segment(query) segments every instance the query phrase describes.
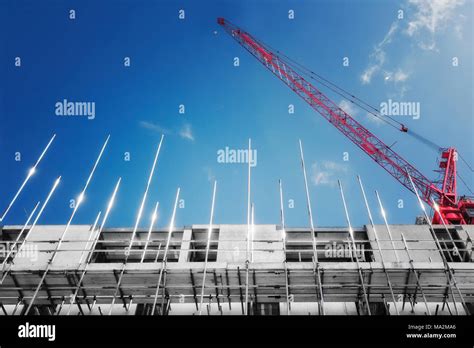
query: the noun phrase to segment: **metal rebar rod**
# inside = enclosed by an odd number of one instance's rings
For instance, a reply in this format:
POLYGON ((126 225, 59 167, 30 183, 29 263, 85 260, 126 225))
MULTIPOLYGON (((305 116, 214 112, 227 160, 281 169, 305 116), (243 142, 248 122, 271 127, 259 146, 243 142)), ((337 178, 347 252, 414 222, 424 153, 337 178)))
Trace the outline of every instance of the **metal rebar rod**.
POLYGON ((250 244, 250 234, 251 212, 251 164, 250 160, 251 148, 251 139, 249 139, 248 144, 248 156, 247 154, 248 162, 248 172, 247 193, 247 260, 249 260, 250 244))
POLYGON ((250 238, 251 230, 250 232, 251 214, 251 163, 250 159, 251 153, 251 140, 249 137, 248 146, 248 153, 247 157, 248 161, 248 171, 247 194, 247 240, 246 259, 245 263, 246 267, 246 273, 245 296, 245 315, 248 315, 248 308, 249 304, 248 301, 249 293, 248 295, 249 287, 249 274, 250 252, 250 238))
POLYGON ((94 174, 97 167, 107 146, 108 142, 110 138, 110 135, 108 135, 103 145, 97 158, 82 190, 78 197, 76 204, 63 232, 58 241, 58 243, 49 262, 49 264, 53 263, 58 251, 59 250, 66 235, 68 231, 74 217, 77 211, 85 198, 85 194, 94 174))
POLYGON ((428 315, 431 315, 431 312, 429 308, 425 294, 418 275, 416 270, 414 266, 414 262, 411 256, 409 251, 407 242, 402 232, 401 235, 405 250, 408 256, 409 260, 409 262, 411 266, 417 282, 417 286, 418 286, 422 294, 423 299, 427 310, 428 315))
POLYGON ((215 269, 213 273, 215 286, 216 298, 217 306, 219 311, 222 316, 223 314, 222 306, 220 302, 220 298, 218 282, 217 276, 215 271, 215 269))
POLYGON ((250 273, 249 264, 250 260, 246 260, 245 264, 246 266, 246 272, 245 295, 245 315, 249 315, 248 311, 249 303, 249 271, 250 273))
POLYGON ((22 304, 23 300, 20 298, 18 302, 16 304, 13 310, 11 315, 13 316, 17 313, 16 312, 21 304, 22 304))
POLYGON ((387 279, 387 283, 389 287, 391 295, 394 305, 397 316, 400 314, 398 308, 390 278, 386 267, 384 258, 380 244, 370 208, 365 192, 364 185, 363 187, 362 181, 359 175, 357 176, 359 184, 363 197, 365 205, 368 215, 369 221, 373 230, 376 244, 380 254, 382 266, 387 279))
POLYGON ((309 220, 311 231, 313 254, 314 271, 317 278, 317 285, 319 289, 319 296, 317 296, 319 305, 318 310, 325 316, 324 301, 323 292, 321 283, 321 278, 317 253, 317 247, 315 235, 315 231, 313 221, 313 217, 311 203, 308 186, 307 177, 304 158, 303 149, 301 139, 299 141, 301 164, 303 172, 305 188, 307 208, 309 220))
MULTIPOLYGON (((450 315, 452 316, 453 314, 450 307, 449 303, 447 302, 448 300, 448 295, 446 295, 444 304, 445 304, 448 310, 450 315)), ((443 309, 444 311, 444 308, 443 309)))
POLYGON ((133 303, 133 295, 129 295, 129 303, 127 307, 126 306, 126 311, 129 312, 133 303))
POLYGON ((212 197, 211 206, 210 219, 208 232, 206 248, 205 257, 205 261, 202 282, 201 293, 199 311, 199 315, 202 315, 202 309, 204 297, 205 284, 206 278, 209 251, 213 225, 213 220, 215 203, 216 189, 217 185, 217 181, 214 181, 212 197))
MULTIPOLYGON (((254 263, 253 262, 254 248, 254 242, 255 226, 254 222, 255 212, 255 207, 254 203, 252 203, 250 228, 250 262, 254 263)), ((258 307, 257 300, 257 289, 255 283, 255 268, 253 271, 254 279, 253 277, 254 283, 254 295, 255 299, 252 303, 252 309, 254 303, 256 307, 257 305, 258 307)), ((247 269, 247 284, 248 284, 250 273, 250 269, 247 269)))
MULTIPOLYGON (((121 268, 119 277, 116 282, 117 283, 116 286, 115 290, 109 310, 108 314, 109 316, 112 314, 113 308, 115 304, 116 298, 118 294, 121 290, 120 287, 123 277, 127 263, 123 263, 121 268)), ((114 271, 114 276, 115 274, 115 269, 114 271)))
POLYGON ((174 226, 175 219, 178 201, 179 200, 180 188, 178 187, 174 204, 173 210, 169 227, 167 240, 163 257, 162 263, 156 288, 152 310, 151 315, 155 315, 154 314, 156 310, 156 307, 159 291, 161 283, 163 272, 166 266, 168 250, 171 239, 174 226))
POLYGON ((340 190, 341 196, 344 208, 346 220, 348 225, 349 231, 349 235, 353 245, 354 258, 356 262, 359 273, 360 281, 362 286, 364 297, 366 303, 368 314, 371 315, 370 305, 365 284, 363 277, 361 266, 357 254, 357 248, 354 237, 347 206, 342 185, 339 179, 338 183, 340 190))
POLYGON ((375 192, 379 205, 381 213, 382 216, 387 230, 390 241, 395 254, 396 261, 399 262, 400 260, 398 255, 397 250, 395 246, 394 241, 392 237, 391 231, 388 223, 386 213, 381 201, 378 191, 376 190, 375 192))
POLYGON ((46 269, 44 270, 39 283, 32 297, 25 313, 25 315, 28 315, 39 292, 42 286, 45 281, 46 276, 50 268, 51 264, 49 263, 48 262, 46 269))
POLYGON ((93 167, 81 192, 76 203, 72 213, 67 223, 65 228, 60 237, 51 257, 48 261, 46 268, 40 281, 36 289, 25 314, 27 315, 33 304, 35 299, 39 292, 45 280, 50 268, 54 261, 65 237, 68 231, 74 217, 79 207, 83 201, 88 187, 92 179, 96 169, 101 159, 110 138, 110 135, 108 135, 95 162, 93 167))
MULTIPOLYGON (((73 304, 76 298, 81 287, 89 266, 92 260, 93 253, 109 215, 112 208, 114 204, 116 195, 118 191, 121 182, 121 178, 119 178, 115 186, 112 194, 107 206, 103 219, 99 228, 93 239, 93 242, 91 246, 90 251, 86 260, 86 264, 78 282, 77 287, 71 298, 68 310, 67 315, 69 315, 73 304)), ((95 226, 93 229, 93 233, 95 233, 95 226)), ((100 217, 100 211, 98 215, 100 217)), ((81 259, 82 262, 82 256, 81 259)))
MULTIPOLYGON (((52 196, 61 180, 61 176, 59 176, 55 181, 45 200, 40 209, 26 235, 15 256, 19 255, 20 254, 28 239, 31 233, 34 229, 38 221, 52 196)), ((3 283, 10 271, 12 267, 10 262, 8 269, 4 272, 4 273, 1 280, 0 281, 0 285, 3 284, 3 283)), ((13 259, 12 262, 13 264, 13 259)))
POLYGON ((439 211, 439 206, 432 197, 431 199, 432 203, 435 210, 438 214, 443 225, 453 245, 454 250, 455 254, 459 257, 461 263, 463 260, 458 249, 452 236, 442 215, 439 211))
MULTIPOLYGON (((76 281, 76 277, 79 279, 77 287, 73 285, 71 297, 72 296, 73 296, 75 292, 76 287, 79 291, 81 281, 80 277, 77 277, 77 273, 82 263, 82 259, 85 251, 88 250, 89 244, 90 241, 92 236, 95 232, 97 225, 101 215, 101 211, 99 211, 93 225, 92 224, 92 228, 89 229, 90 231, 89 235, 88 240, 84 248, 82 248, 81 257, 78 263, 77 262, 77 267, 72 277, 75 283, 76 281)), ((82 290, 83 294, 83 298, 86 303, 87 306, 90 310, 90 306, 85 289, 83 288, 82 290)), ((84 315, 81 305, 77 300, 77 305, 80 310, 81 314, 84 315)), ((69 282, 69 278, 67 274, 66 273, 66 276, 69 282)), ((45 287, 47 288, 47 284, 45 283, 45 287)))
POLYGON ((5 316, 8 316, 8 313, 5 308, 3 304, 3 303, 0 302, 0 307, 2 310, 5 316))
POLYGON ((27 183, 34 174, 36 171, 36 169, 39 164, 49 148, 56 136, 54 133, 52 137, 35 163, 30 169, 25 179, 20 187, 0 218, 0 222, 2 222, 11 208, 18 197, 26 185, 27 183))
POLYGON ((429 225, 432 236, 436 244, 446 271, 449 274, 446 274, 447 280, 452 293, 453 301, 456 311, 457 309, 455 297, 452 288, 453 284, 459 295, 464 308, 466 312, 466 314, 470 315, 470 311, 468 307, 465 302, 464 297, 461 292, 457 284, 456 279, 452 270, 443 252, 435 231, 426 211, 424 204, 420 197, 417 189, 412 179, 411 174, 407 173, 414 191, 418 200, 420 206, 427 221, 429 225))
MULTIPOLYGON (((167 299, 166 306, 165 306, 163 315, 168 315, 170 310, 171 310, 171 299, 169 296, 167 299)), ((166 278, 165 276, 165 281, 164 286, 166 286, 166 278)))
POLYGON ((228 269, 226 264, 225 272, 227 293, 227 297, 229 306, 229 310, 232 310, 231 301, 231 294, 229 278, 228 269))
POLYGON ((259 311, 258 304, 258 291, 257 293, 258 287, 256 281, 256 279, 255 268, 252 273, 253 287, 254 291, 253 296, 252 307, 256 309, 255 310, 259 311))
POLYGON ((158 213, 159 203, 158 201, 155 206, 154 210, 152 214, 149 230, 148 229, 147 239, 144 248, 143 253, 141 258, 140 263, 143 263, 146 256, 148 246, 150 241, 152 229, 153 229, 154 224, 156 221, 158 217, 158 213))
POLYGON ((192 271, 192 269, 190 269, 190 275, 191 285, 193 294, 194 304, 195 302, 196 311, 199 311, 199 307, 197 298, 196 283, 195 285, 194 275, 192 271))
MULTIPOLYGON (((97 299, 95 295, 93 298, 93 300, 92 304, 89 310, 89 314, 91 314, 97 302, 97 299)), ((100 312, 100 308, 99 306, 99 310, 100 312)))
POLYGON ((245 315, 244 302, 242 301, 244 301, 242 288, 242 284, 240 272, 240 268, 241 267, 237 266, 237 274, 239 287, 239 293, 240 297, 239 297, 241 305, 242 314, 245 315))
MULTIPOLYGON (((162 291, 161 302, 160 315, 164 316, 165 315, 167 314, 167 302, 165 305, 165 295, 167 295, 166 293, 167 275, 168 271, 167 270, 167 263, 165 263, 165 268, 163 274, 163 280, 162 291)), ((168 301, 170 300, 169 297, 170 296, 166 296, 168 301)))
POLYGON ((251 205, 251 221, 250 236, 251 241, 250 258, 250 262, 254 262, 254 248, 255 230, 254 218, 255 216, 255 205, 253 202, 251 205))
POLYGON ((154 173, 156 166, 157 161, 159 156, 162 143, 164 138, 164 134, 162 134, 156 153, 154 159, 153 163, 148 179, 139 209, 133 230, 129 245, 125 252, 126 259, 125 262, 126 262, 129 256, 132 249, 135 237, 141 218, 146 201, 149 189, 154 173))
POLYGON ((84 255, 89 249, 89 244, 92 238, 93 241, 92 235, 93 236, 95 233, 95 231, 100 218, 102 212, 100 210, 93 224, 89 234, 88 239, 84 248, 82 252, 81 251, 81 256, 78 263, 79 265, 83 263, 82 262, 84 255))
POLYGON ((288 270, 287 266, 286 247, 286 231, 285 220, 283 200, 283 192, 282 183, 279 179, 279 185, 280 207, 280 220, 282 228, 282 245, 284 257, 283 263, 285 275, 285 285, 286 295, 287 311, 287 315, 290 315, 291 308, 290 307, 290 297, 289 299, 290 293, 289 289, 288 270))
POLYGON ((155 263, 158 262, 160 251, 162 243, 160 242, 157 248, 157 253, 154 261, 155 263))
POLYGON ((61 314, 60 313, 62 309, 65 302, 65 298, 63 295, 62 299, 61 304, 60 302, 59 308, 56 313, 57 316, 61 314))

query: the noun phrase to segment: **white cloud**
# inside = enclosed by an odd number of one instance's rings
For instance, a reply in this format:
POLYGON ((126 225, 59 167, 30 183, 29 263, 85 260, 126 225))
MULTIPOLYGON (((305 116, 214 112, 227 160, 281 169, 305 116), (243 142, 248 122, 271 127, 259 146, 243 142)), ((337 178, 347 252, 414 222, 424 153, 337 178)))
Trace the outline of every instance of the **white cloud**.
POLYGON ((155 132, 165 134, 169 134, 170 132, 169 130, 157 124, 151 122, 145 121, 140 121, 139 124, 142 127, 146 129, 148 129, 155 132))
MULTIPOLYGON (((455 9, 464 3, 464 0, 409 0, 408 4, 414 8, 415 12, 408 24, 405 33, 411 37, 417 37, 419 47, 425 50, 432 50, 436 49, 435 33, 447 27, 449 22, 455 17, 455 9), (423 35, 428 32, 428 39, 423 35)), ((455 32, 460 32, 460 27, 454 27, 455 32)))
POLYGON ((183 126, 180 130, 176 132, 174 131, 161 126, 159 124, 146 121, 140 121, 139 124, 141 127, 157 133, 170 135, 171 134, 177 134, 182 137, 182 138, 190 141, 194 141, 195 139, 192 129, 191 125, 187 123, 183 125, 183 126))
POLYGON ((323 161, 320 163, 316 162, 312 164, 311 169, 311 182, 315 185, 335 186, 340 176, 348 172, 348 166, 346 165, 331 161, 323 161))
POLYGON ((400 69, 395 71, 386 69, 387 61, 387 54, 386 49, 399 32, 406 34, 415 42, 417 46, 424 50, 436 50, 436 34, 450 27, 457 38, 462 38, 462 23, 464 22, 465 16, 456 12, 457 8, 463 4, 466 0, 407 0, 407 13, 404 20, 397 20, 393 22, 382 40, 373 49, 369 56, 369 62, 366 68, 363 72, 360 77, 362 84, 369 84, 376 75, 382 75, 385 82, 403 83, 410 77, 409 73, 400 69))
POLYGON ((183 126, 179 132, 179 134, 182 138, 192 141, 196 140, 195 139, 192 130, 191 125, 187 123, 183 125, 183 126))
POLYGON ((371 66, 370 66, 365 70, 361 76, 361 80, 363 84, 367 84, 370 83, 373 75, 379 68, 377 65, 373 65, 371 66))
POLYGON ((391 42, 392 40, 393 35, 394 35, 398 28, 398 24, 397 22, 393 22, 384 38, 379 44, 380 48, 381 47, 391 42))
POLYGON ((369 84, 371 81, 374 74, 381 70, 386 61, 386 53, 384 47, 388 44, 392 42, 392 38, 398 29, 398 22, 393 22, 390 27, 388 31, 385 35, 382 41, 379 42, 374 48, 372 52, 369 57, 371 61, 360 77, 363 84, 369 84))
POLYGON ((400 69, 396 71, 393 76, 393 80, 396 82, 403 82, 407 80, 409 76, 409 74, 408 73, 403 71, 400 69))
POLYGON ((395 83, 404 82, 408 79, 410 74, 408 72, 401 70, 403 69, 399 69, 395 72, 391 71, 384 71, 384 81, 387 82, 393 82, 395 83))
POLYGON ((351 116, 352 116, 356 115, 358 110, 355 108, 354 104, 349 101, 345 99, 343 99, 338 105, 338 107, 345 111, 345 112, 351 116))

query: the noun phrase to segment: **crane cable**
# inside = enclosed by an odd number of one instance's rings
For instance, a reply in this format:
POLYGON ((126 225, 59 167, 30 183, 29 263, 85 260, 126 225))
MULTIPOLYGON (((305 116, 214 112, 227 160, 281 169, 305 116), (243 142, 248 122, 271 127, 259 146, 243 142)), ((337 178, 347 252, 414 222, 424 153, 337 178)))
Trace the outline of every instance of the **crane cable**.
POLYGON ((471 166, 463 157, 458 151, 456 151, 459 157, 469 169, 472 172, 474 172, 474 170, 471 166))
POLYGON ((311 70, 278 50, 273 48, 267 44, 260 41, 262 45, 277 53, 278 58, 288 65, 298 70, 308 77, 323 85, 350 102, 355 104, 370 113, 374 116, 394 127, 398 129, 404 124, 389 116, 381 114, 379 110, 346 90, 320 75, 311 70), (386 119, 388 119, 399 126, 395 126, 386 119))
MULTIPOLYGON (((361 99, 334 83, 320 75, 276 49, 262 41, 257 39, 247 32, 245 31, 246 34, 250 36, 254 40, 273 53, 276 52, 277 58, 304 75, 324 86, 350 102, 358 106, 380 120, 397 129, 406 133, 427 146, 439 152, 445 149, 445 148, 437 144, 418 133, 417 133, 410 129, 406 128, 404 124, 389 116, 381 113, 380 110, 361 99)), ((474 172, 473 168, 456 149, 459 156, 472 173, 474 172)), ((457 175, 470 192, 473 193, 462 177, 461 178, 458 173, 457 175)), ((238 27, 231 22, 227 21, 236 27, 238 27)))
POLYGON ((302 71, 305 75, 331 90, 345 99, 363 109, 375 117, 397 129, 399 129, 402 124, 391 117, 390 116, 382 115, 379 110, 357 97, 346 91, 342 88, 333 83, 321 76, 310 70, 278 51, 277 51, 279 55, 278 58, 287 64, 291 66, 297 70, 302 71), (395 123, 399 126, 396 126, 392 123, 395 123), (285 57, 286 59, 281 58, 285 57), (365 105, 358 104, 360 103, 365 105), (389 119, 390 121, 386 120, 389 119))
MULTIPOLYGON (((474 193, 470 186, 467 183, 460 175, 458 171, 456 172, 457 176, 464 185, 469 191, 473 196, 474 194, 474 193)), ((474 170, 471 166, 458 151, 456 151, 458 155, 458 156, 461 160, 468 168, 471 172, 474 172, 474 170)))
MULTIPOLYGON (((276 51, 282 56, 304 69, 308 71, 307 76, 333 91, 343 98, 356 105, 378 119, 388 124, 398 130, 402 130, 417 140, 434 149, 439 152, 444 148, 437 144, 418 133, 417 133, 410 129, 406 128, 404 124, 387 115, 382 114, 379 109, 378 109, 359 98, 328 80, 320 75, 306 68, 280 52, 276 51)), ((279 56, 278 58, 291 66, 294 66, 279 56)))
POLYGON ((473 196, 474 194, 474 192, 473 191, 463 178, 460 176, 458 172, 457 173, 456 172, 457 176, 468 190, 473 196))
MULTIPOLYGON (((360 104, 356 101, 344 95, 344 93, 339 92, 336 88, 312 76, 308 75, 309 78, 314 80, 320 84, 331 90, 353 104, 357 105, 359 107, 375 117, 393 127, 398 130, 400 130, 400 126, 395 125, 390 121, 385 118, 381 117, 376 113, 375 113, 371 110, 370 110, 372 107, 369 108, 360 104)), ((279 57, 280 60, 291 66, 288 62, 284 60, 279 57)), ((294 70, 300 70, 295 67, 294 66, 292 67, 296 69, 294 70)))
POLYGON ((253 40, 260 43, 264 47, 271 51, 276 53, 277 58, 279 59, 296 70, 322 85, 331 90, 346 100, 356 105, 378 119, 386 123, 396 129, 404 132, 410 135, 417 140, 439 152, 444 148, 418 133, 414 132, 413 130, 409 129, 402 123, 390 116, 382 114, 380 110, 351 93, 317 73, 308 68, 276 49, 262 41, 255 38, 250 34, 246 32, 247 35, 251 36, 253 40))
MULTIPOLYGON (((277 53, 277 58, 301 73, 313 80, 326 87, 350 102, 358 106, 380 120, 399 130, 403 127, 405 127, 402 123, 387 115, 382 114, 379 109, 378 109, 339 86, 320 75, 309 69, 283 53, 260 41, 261 44, 272 51, 277 53), (387 118, 401 127, 398 127, 388 121, 387 118)), ((406 133, 427 146, 439 152, 443 151, 444 148, 425 137, 415 132, 410 129, 406 129, 406 133)), ((474 194, 474 192, 458 172, 456 174, 461 181, 471 194, 474 194)), ((474 172, 474 170, 471 166, 457 150, 456 151, 461 159, 471 172, 474 172)))
MULTIPOLYGON (((357 97, 318 74, 305 67, 277 50, 278 54, 284 56, 288 60, 301 67, 299 70, 302 69, 308 71, 307 76, 332 90, 336 93, 350 102, 355 104, 386 123, 399 130, 399 128, 388 122, 382 117, 386 117, 403 127, 403 124, 389 116, 381 114, 379 110, 357 97), (367 109, 343 94, 349 95, 351 97, 364 104, 369 108, 375 111, 377 114, 367 109), (342 91, 344 93, 339 93, 319 80, 320 79, 342 91), (316 80, 312 75, 317 76, 316 80)), ((443 151, 444 148, 423 136, 409 129, 406 132, 414 138, 427 146, 432 148, 439 152, 443 151)), ((459 157, 472 173, 474 171, 472 167, 456 149, 456 151, 459 157)), ((464 179, 460 175, 457 171, 457 176, 467 189, 474 195, 473 191, 464 179)), ((295 66, 279 56, 277 57, 282 60, 287 64, 293 67, 295 66)))

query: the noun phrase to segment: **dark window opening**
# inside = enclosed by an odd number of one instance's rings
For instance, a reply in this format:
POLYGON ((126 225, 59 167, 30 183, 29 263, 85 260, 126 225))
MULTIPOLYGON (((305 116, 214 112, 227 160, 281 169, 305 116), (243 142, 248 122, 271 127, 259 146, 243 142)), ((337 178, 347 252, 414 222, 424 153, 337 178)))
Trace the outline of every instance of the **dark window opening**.
POLYGON ((219 230, 214 228, 211 232, 210 239, 209 238, 209 231, 204 229, 200 230, 192 230, 192 238, 190 243, 189 262, 204 262, 206 258, 206 252, 207 248, 208 240, 209 239, 208 262, 215 262, 217 259, 217 254, 219 235, 219 230))
MULTIPOLYGON (((139 263, 162 262, 165 254, 168 235, 168 231, 152 231, 150 235, 145 231, 139 231, 136 235, 130 251, 129 250, 131 234, 127 232, 108 232, 102 233, 94 251, 93 263, 117 263, 126 261, 133 263, 139 263)), ((166 256, 167 262, 178 262, 181 248, 181 243, 183 235, 183 231, 176 231, 172 233, 166 256)))
POLYGON ((154 313, 153 312, 153 304, 151 303, 138 303, 136 307, 135 315, 140 316, 159 315, 161 315, 161 305, 162 304, 158 303, 154 306, 156 307, 154 313))
POLYGON ((253 306, 253 315, 261 316, 266 315, 272 315, 277 316, 275 315, 280 315, 280 307, 278 302, 274 302, 270 303, 258 303, 253 306))
POLYGON ((439 228, 434 230, 440 245, 443 254, 448 262, 470 262, 470 248, 467 241, 462 240, 460 236, 458 231, 454 228, 439 228))
POLYGON ((28 233, 28 229, 24 230, 21 237, 19 238, 18 243, 15 244, 16 240, 21 232, 21 229, 10 229, 8 230, 0 230, 0 262, 3 262, 8 254, 10 254, 9 261, 10 261, 16 256, 17 252, 23 243, 22 243, 25 237, 28 233))
MULTIPOLYGON (((348 231, 315 231, 316 256, 318 261, 323 262, 351 262, 357 259, 362 262, 369 262, 373 260, 373 255, 366 231, 354 231, 355 248, 348 231)), ((287 231, 285 247, 286 249, 286 261, 291 262, 312 262, 315 257, 314 249, 310 231, 287 231)))

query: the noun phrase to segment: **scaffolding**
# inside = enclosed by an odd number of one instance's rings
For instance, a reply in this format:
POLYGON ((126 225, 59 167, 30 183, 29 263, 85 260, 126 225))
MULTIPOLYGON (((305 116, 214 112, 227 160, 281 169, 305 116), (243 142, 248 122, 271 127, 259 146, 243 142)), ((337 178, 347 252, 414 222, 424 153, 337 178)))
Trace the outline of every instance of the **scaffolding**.
POLYGON ((70 239, 62 239, 63 248, 57 250, 58 238, 44 239, 65 226, 36 226, 36 234, 17 240, 23 228, 19 226, 5 226, 2 230, 2 243, 5 248, 15 242, 24 246, 2 260, 3 267, 0 299, 2 314, 17 315, 29 313, 62 315, 77 314, 153 314, 157 315, 180 314, 278 314, 339 314, 342 307, 348 314, 369 315, 385 314, 456 315, 469 314, 474 302, 474 268, 470 235, 474 232, 467 226, 449 229, 449 238, 443 227, 422 225, 391 225, 391 239, 382 225, 358 228, 289 228, 282 225, 254 225, 251 246, 253 257, 247 261, 245 225, 213 225, 211 230, 205 224, 179 228, 144 230, 122 229, 105 229, 96 222, 93 226, 70 225, 70 239), (315 254, 318 261, 320 277, 315 277, 315 254), (58 254, 53 263, 47 262, 54 251, 58 254), (430 238, 431 227, 438 241, 430 238), (132 249, 128 248, 133 235, 135 239, 132 249), (324 297, 324 312, 319 308, 324 297), (442 258, 449 259, 447 268, 442 258), (66 302, 68 310, 62 310, 66 302))

